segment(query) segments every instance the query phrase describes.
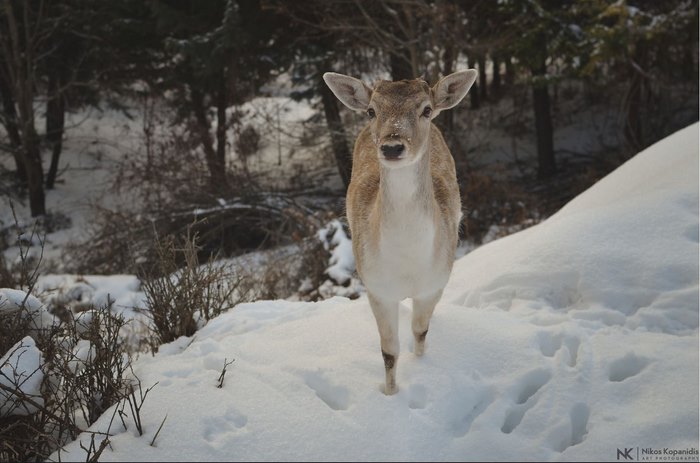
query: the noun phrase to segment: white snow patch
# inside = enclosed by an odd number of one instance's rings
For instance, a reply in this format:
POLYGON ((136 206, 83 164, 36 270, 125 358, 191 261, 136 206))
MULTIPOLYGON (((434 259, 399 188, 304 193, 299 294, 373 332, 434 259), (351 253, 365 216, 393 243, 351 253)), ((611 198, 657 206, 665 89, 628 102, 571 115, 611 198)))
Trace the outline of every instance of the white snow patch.
POLYGON ((44 375, 41 369, 43 358, 41 351, 36 347, 34 340, 30 336, 26 336, 12 347, 0 360, 0 385, 4 386, 0 390, 0 417, 15 415, 28 415, 37 411, 37 407, 32 402, 43 407, 43 400, 40 389, 44 375))

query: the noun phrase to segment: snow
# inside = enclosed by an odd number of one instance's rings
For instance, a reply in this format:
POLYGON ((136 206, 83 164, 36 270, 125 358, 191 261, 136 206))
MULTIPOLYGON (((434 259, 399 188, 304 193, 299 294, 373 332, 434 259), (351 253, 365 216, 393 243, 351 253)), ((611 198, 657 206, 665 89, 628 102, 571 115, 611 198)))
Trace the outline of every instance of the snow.
POLYGON ((330 265, 326 270, 326 274, 336 282, 340 284, 350 281, 355 270, 355 262, 352 249, 352 243, 345 232, 340 221, 334 218, 326 227, 319 230, 317 234, 319 238, 324 245, 325 249, 331 252, 330 265))
POLYGON ((32 318, 30 324, 33 330, 45 329, 50 327, 57 323, 55 317, 48 312, 39 299, 34 296, 23 291, 7 288, 0 288, 0 313, 13 313, 23 309, 23 316, 32 318))
MULTIPOLYGON (((411 354, 410 301, 403 301, 400 313, 400 337, 403 347, 398 363, 399 394, 389 397, 382 395, 383 369, 375 323, 365 295, 354 302, 340 296, 323 302, 260 301, 241 305, 211 321, 191 338, 181 338, 161 348, 157 356, 141 356, 133 365, 145 388, 158 383, 149 394, 141 412, 145 433, 140 438, 131 422, 110 424, 114 409, 108 410, 89 431, 111 431, 110 443, 100 461, 278 460, 613 460, 618 448, 698 449, 698 124, 694 124, 645 150, 541 224, 483 246, 458 260, 432 321, 426 354, 420 359, 411 354), (225 361, 232 361, 221 389, 216 387, 225 361), (153 446, 149 445, 166 414, 167 419, 153 446)), ((59 455, 63 461, 85 460, 85 453, 75 441, 59 455)), ((85 446, 90 440, 90 432, 79 436, 85 446)))
POLYGON ((26 415, 36 412, 37 408, 30 402, 42 405, 41 386, 44 375, 41 369, 43 358, 41 351, 37 348, 32 337, 27 336, 12 347, 0 360, 0 410, 0 416, 5 417, 13 415, 26 415), (8 392, 8 388, 16 392, 8 392))

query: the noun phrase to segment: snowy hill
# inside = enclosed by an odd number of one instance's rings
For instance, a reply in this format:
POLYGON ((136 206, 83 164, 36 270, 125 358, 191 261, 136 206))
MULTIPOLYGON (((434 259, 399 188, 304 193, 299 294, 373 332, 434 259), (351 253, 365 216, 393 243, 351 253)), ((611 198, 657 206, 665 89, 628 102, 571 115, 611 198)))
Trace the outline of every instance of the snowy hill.
MULTIPOLYGON (((698 125, 694 124, 645 150, 541 224, 484 246, 459 260, 432 321, 425 357, 417 358, 411 352, 410 301, 405 301, 400 316, 401 355, 398 361, 399 392, 390 398, 380 393, 384 375, 375 323, 365 296, 354 302, 340 297, 318 303, 263 301, 242 305, 210 322, 194 336, 161 347, 159 355, 141 357, 134 366, 145 387, 155 384, 141 412, 145 433, 139 438, 134 428, 124 430, 118 419, 111 424, 111 446, 102 453, 100 461, 278 460, 615 460, 617 449, 698 450, 698 125), (222 388, 215 387, 225 359, 232 360, 222 388), (166 414, 167 419, 153 446, 149 445, 166 414)), ((77 441, 59 455, 63 461, 86 459, 77 441)), ((90 430, 107 432, 114 410, 110 409, 90 430)), ((80 438, 88 446, 89 432, 80 438)))

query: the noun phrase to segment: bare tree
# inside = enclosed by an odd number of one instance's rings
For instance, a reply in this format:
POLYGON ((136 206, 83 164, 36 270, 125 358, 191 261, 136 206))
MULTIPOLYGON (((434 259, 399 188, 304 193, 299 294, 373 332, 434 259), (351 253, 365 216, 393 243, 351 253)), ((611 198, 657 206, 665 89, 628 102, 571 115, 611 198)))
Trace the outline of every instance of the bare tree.
POLYGON ((45 6, 43 1, 33 2, 29 1, 15 2, 11 0, 3 0, 0 11, 0 72, 4 81, 8 83, 17 107, 17 128, 20 142, 19 153, 25 168, 31 213, 33 217, 45 214, 44 180, 39 140, 35 125, 34 101, 36 88, 36 65, 40 55, 40 45, 47 36, 47 30, 41 27, 45 16, 45 6))

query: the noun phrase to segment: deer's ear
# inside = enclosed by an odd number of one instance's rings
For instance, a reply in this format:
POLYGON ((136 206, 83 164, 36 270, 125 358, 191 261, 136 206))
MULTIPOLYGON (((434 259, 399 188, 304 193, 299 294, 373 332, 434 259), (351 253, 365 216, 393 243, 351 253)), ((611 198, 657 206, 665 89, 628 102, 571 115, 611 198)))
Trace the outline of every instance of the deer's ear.
POLYGON ((348 76, 331 72, 326 72, 323 76, 324 81, 335 95, 344 105, 353 110, 358 111, 365 111, 370 101, 372 91, 365 83, 358 79, 348 76))
POLYGON ((434 86, 432 90, 434 101, 434 108, 433 117, 441 111, 454 107, 464 98, 476 79, 478 74, 473 68, 465 71, 459 71, 444 77, 434 86))

